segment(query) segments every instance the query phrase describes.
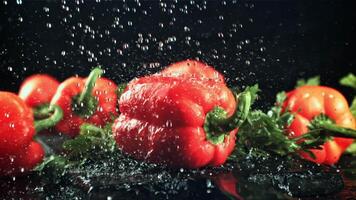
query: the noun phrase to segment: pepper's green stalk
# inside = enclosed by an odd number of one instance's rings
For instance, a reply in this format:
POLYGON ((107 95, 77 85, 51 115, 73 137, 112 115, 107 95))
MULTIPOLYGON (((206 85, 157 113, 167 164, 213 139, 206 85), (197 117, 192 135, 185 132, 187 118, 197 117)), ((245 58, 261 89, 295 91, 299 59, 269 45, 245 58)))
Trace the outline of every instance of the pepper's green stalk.
POLYGON ((37 120, 47 118, 52 114, 50 112, 49 109, 50 104, 49 103, 45 103, 35 107, 35 108, 31 109, 33 110, 33 114, 36 121, 37 120))
POLYGON ((94 137, 94 135, 97 136, 101 136, 105 134, 105 133, 103 129, 92 124, 87 123, 83 123, 80 127, 80 135, 88 135, 86 134, 91 133, 94 137), (94 133, 96 134, 93 134, 94 133))
POLYGON ((98 67, 93 69, 86 80, 85 84, 84 89, 81 93, 73 98, 72 108, 75 113, 76 114, 83 117, 89 117, 96 111, 98 102, 92 94, 93 89, 98 78, 103 74, 103 70, 98 67))
POLYGON ((61 108, 59 106, 55 105, 50 105, 52 106, 42 107, 41 109, 43 113, 54 113, 47 118, 35 121, 34 126, 35 124, 35 129, 37 133, 43 130, 50 128, 54 126, 61 120, 63 116, 63 112, 61 108))
POLYGON ((226 135, 231 131, 241 126, 248 116, 251 106, 256 96, 258 90, 258 86, 256 85, 252 87, 247 87, 243 92, 235 96, 238 104, 234 113, 229 117, 227 117, 227 112, 222 108, 217 106, 212 109, 206 116, 204 127, 206 134, 207 139, 214 144, 218 144, 223 142, 226 135))

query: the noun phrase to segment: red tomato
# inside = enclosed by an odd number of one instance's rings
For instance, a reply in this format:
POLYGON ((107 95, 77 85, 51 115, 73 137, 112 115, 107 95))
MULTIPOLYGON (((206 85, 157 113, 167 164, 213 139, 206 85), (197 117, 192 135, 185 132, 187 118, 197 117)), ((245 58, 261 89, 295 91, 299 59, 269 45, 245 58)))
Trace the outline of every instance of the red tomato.
MULTIPOLYGON (((334 121, 338 125, 342 127, 354 129, 356 128, 356 123, 346 100, 342 94, 336 90, 328 87, 320 86, 302 86, 292 91, 287 94, 287 99, 284 103, 284 109, 288 108, 291 112, 295 113, 295 118, 289 128, 289 132, 293 133, 293 137, 297 137, 308 132, 308 126, 313 118, 321 114, 324 114, 334 121)), ((334 137, 334 139, 326 142, 321 150, 312 150, 316 158, 312 158, 308 153, 301 153, 301 156, 316 163, 329 164, 329 165, 334 164, 338 161, 341 155, 353 141, 353 139, 346 138, 334 137)))

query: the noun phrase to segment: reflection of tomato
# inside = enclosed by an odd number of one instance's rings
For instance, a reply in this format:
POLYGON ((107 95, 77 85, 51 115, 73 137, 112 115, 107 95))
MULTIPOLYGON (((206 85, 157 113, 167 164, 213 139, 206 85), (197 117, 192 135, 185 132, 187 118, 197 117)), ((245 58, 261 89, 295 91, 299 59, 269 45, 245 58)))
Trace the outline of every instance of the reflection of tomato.
POLYGON ((230 195, 236 199, 243 199, 237 192, 237 188, 236 190, 237 184, 237 180, 232 173, 233 172, 228 172, 230 173, 220 174, 216 177, 215 176, 213 180, 214 182, 222 192, 228 194, 226 195, 230 195))
POLYGON ((39 163, 42 161, 45 153, 41 145, 36 142, 31 142, 25 149, 24 147, 24 151, 18 152, 15 154, 1 157, 0 160, 0 176, 3 175, 18 175, 24 173, 26 173, 31 170, 39 163))
MULTIPOLYGON (((289 128, 290 131, 293 135, 293 137, 297 137, 308 132, 308 125, 313 118, 321 114, 324 114, 334 121, 338 126, 355 129, 356 125, 355 120, 351 113, 347 102, 343 95, 336 90, 328 87, 320 86, 302 86, 288 93, 286 101, 284 103, 284 109, 288 108, 291 112, 295 113, 295 118, 289 128)), ((319 150, 313 149, 312 151, 315 155, 315 160, 306 153, 301 153, 301 156, 316 163, 331 164, 335 164, 339 159, 341 155, 345 150, 353 141, 353 139, 335 137, 334 139, 327 142, 323 145, 323 149, 319 150)))
POLYGON ((48 75, 44 74, 35 74, 25 79, 20 88, 19 95, 19 97, 23 99, 26 103, 29 106, 33 108, 44 104, 50 103, 50 102, 56 91, 59 85, 59 82, 54 78, 48 75))

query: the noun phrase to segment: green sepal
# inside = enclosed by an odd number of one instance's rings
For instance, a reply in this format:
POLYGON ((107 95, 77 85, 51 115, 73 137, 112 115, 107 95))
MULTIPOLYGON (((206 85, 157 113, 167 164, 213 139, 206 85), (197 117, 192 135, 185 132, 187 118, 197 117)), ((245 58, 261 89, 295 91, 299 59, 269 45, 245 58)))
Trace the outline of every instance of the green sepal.
POLYGON ((353 73, 349 73, 348 75, 342 78, 342 79, 338 82, 342 85, 350 87, 356 90, 356 77, 353 73))
POLYGON ((297 88, 302 86, 309 85, 315 86, 320 85, 320 76, 316 76, 306 79, 301 79, 297 80, 296 87, 297 88))

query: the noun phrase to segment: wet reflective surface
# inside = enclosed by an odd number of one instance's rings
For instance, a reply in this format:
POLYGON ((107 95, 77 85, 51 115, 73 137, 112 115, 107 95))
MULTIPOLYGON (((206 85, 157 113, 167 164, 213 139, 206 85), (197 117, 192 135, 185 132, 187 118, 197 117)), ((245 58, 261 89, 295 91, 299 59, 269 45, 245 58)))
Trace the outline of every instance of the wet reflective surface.
POLYGON ((355 182, 356 163, 349 161, 353 158, 345 157, 341 160, 342 165, 348 162, 347 166, 341 166, 344 170, 322 167, 301 161, 297 161, 288 168, 286 163, 278 158, 265 161, 250 161, 246 160, 237 163, 231 161, 222 168, 194 170, 185 170, 181 169, 173 170, 158 166, 137 162, 128 158, 120 157, 115 159, 111 158, 89 164, 84 167, 69 171, 64 177, 45 175, 41 176, 34 174, 22 177, 0 179, 1 191, 1 198, 6 199, 74 199, 166 199, 299 199, 313 199, 317 198, 324 199, 351 199, 356 195, 355 182))

